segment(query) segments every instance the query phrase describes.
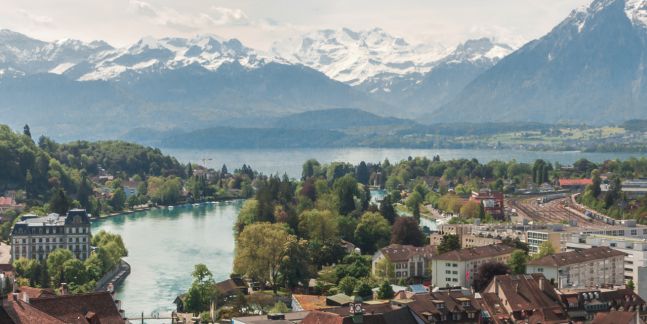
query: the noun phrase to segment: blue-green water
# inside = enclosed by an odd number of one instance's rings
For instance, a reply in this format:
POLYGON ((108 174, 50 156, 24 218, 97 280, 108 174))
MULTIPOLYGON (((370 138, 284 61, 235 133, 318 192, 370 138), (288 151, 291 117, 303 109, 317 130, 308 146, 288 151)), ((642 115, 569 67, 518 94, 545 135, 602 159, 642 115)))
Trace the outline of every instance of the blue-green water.
POLYGON ((190 286, 192 280, 191 273, 195 264, 204 262, 213 273, 216 280, 226 279, 232 270, 234 243, 232 227, 242 204, 242 200, 218 205, 204 204, 196 207, 190 205, 177 207, 172 210, 158 209, 115 217, 92 223, 93 234, 102 229, 121 235, 130 254, 125 259, 131 266, 131 274, 117 290, 118 296, 123 302, 123 306, 127 314, 139 314, 143 312, 147 315, 153 312, 167 313, 174 310, 173 300, 190 286))

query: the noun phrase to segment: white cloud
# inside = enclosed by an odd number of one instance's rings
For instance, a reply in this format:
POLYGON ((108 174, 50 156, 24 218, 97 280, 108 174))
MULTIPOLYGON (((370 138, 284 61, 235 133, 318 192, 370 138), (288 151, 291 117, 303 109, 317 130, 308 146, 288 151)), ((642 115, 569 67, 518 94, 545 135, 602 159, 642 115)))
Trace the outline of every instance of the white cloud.
POLYGON ((38 25, 49 25, 53 23, 53 18, 47 16, 34 14, 23 9, 18 9, 17 11, 19 15, 23 16, 23 17, 28 19, 31 23, 38 25))
POLYGON ((141 16, 155 24, 172 28, 183 32, 194 31, 198 31, 215 27, 226 26, 246 25, 250 23, 250 20, 246 13, 240 9, 212 6, 206 12, 196 13, 183 13, 173 8, 163 6, 157 7, 147 2, 138 0, 130 0, 129 8, 131 12, 141 16))

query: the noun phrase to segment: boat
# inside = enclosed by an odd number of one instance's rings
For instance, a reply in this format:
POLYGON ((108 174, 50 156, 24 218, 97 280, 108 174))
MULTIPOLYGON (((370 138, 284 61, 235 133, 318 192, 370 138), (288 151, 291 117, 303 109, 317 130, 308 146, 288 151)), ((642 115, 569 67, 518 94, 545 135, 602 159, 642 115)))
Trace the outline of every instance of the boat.
POLYGON ((169 211, 170 210, 173 210, 174 208, 174 206, 168 206, 169 211))
POLYGON ((201 205, 199 203, 195 203, 194 202, 193 207, 198 207, 201 205))

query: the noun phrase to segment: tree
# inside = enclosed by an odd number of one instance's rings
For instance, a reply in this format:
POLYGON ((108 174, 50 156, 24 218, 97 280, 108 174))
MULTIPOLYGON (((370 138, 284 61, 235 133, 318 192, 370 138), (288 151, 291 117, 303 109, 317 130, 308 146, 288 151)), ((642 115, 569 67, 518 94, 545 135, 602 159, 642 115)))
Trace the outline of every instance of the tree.
POLYGON ((342 278, 338 284, 337 286, 339 290, 340 291, 349 296, 352 296, 357 285, 359 281, 355 278, 350 276, 345 276, 347 277, 342 278))
POLYGON ((60 215, 65 215, 70 208, 70 204, 71 204, 69 199, 66 195, 63 189, 56 189, 49 202, 49 210, 60 215))
POLYGON ((460 209, 460 213, 461 217, 469 219, 473 219, 480 218, 480 216, 483 212, 483 210, 482 206, 479 202, 475 201, 467 201, 460 209))
POLYGON ((392 202, 392 198, 390 195, 386 195, 380 204, 380 212, 384 217, 384 218, 388 220, 390 224, 394 223, 397 217, 397 214, 394 207, 393 206, 392 202))
POLYGON ((356 295, 365 298, 371 298, 372 296, 372 288, 370 284, 368 283, 366 279, 363 279, 358 282, 355 288, 356 295))
POLYGON ((385 280, 380 286, 377 295, 378 299, 387 300, 389 300, 393 298, 395 294, 389 282, 385 280))
POLYGON ((538 252, 534 256, 535 259, 539 259, 549 255, 555 254, 555 249, 552 244, 548 241, 545 241, 540 244, 538 252))
POLYGON ((51 278, 51 286, 58 287, 64 278, 64 265, 66 261, 74 259, 72 252, 66 249, 59 248, 54 250, 48 255, 47 262, 48 272, 51 278))
POLYGON ((335 215, 331 211, 327 210, 322 211, 318 210, 310 210, 302 213, 299 217, 299 224, 298 226, 300 234, 307 239, 322 242, 326 240, 335 240, 339 238, 339 230, 335 215))
POLYGON ((276 283, 280 274, 279 269, 286 251, 285 245, 291 238, 283 224, 255 223, 245 227, 238 237, 236 253, 234 263, 234 269, 236 273, 244 274, 248 276, 259 280, 264 283, 269 281, 272 285, 275 292, 277 288, 276 283))
POLYGON ((370 173, 369 175, 369 170, 365 162, 361 161, 356 170, 356 177, 358 182, 362 184, 367 185, 369 181, 370 173))
POLYGON ((224 163, 223 165, 220 172, 220 176, 223 177, 224 177, 229 174, 228 171, 227 167, 224 163))
POLYGON ((365 212, 362 216, 355 230, 354 234, 355 242, 359 246, 363 253, 370 254, 374 253, 378 249, 384 246, 386 246, 389 241, 391 232, 389 224, 387 220, 383 216, 378 213, 372 212, 365 212))
POLYGON ((486 288, 489 283, 495 276, 509 274, 510 270, 507 265, 497 262, 489 262, 485 263, 478 267, 477 272, 474 276, 473 286, 474 290, 479 292, 486 288))
POLYGON ((440 243, 438 246, 438 253, 441 254, 451 251, 457 250, 461 248, 461 243, 459 238, 458 235, 452 234, 445 234, 442 238, 440 243))
POLYGON ((391 236, 391 244, 412 245, 416 246, 420 246, 424 245, 425 240, 424 235, 420 229, 418 222, 414 218, 408 217, 399 217, 395 222, 392 227, 391 236))
POLYGON ((635 290, 635 284, 631 278, 627 283, 626 286, 626 288, 632 290, 632 291, 635 290))
POLYGON ((395 268, 393 263, 386 258, 382 258, 375 263, 374 275, 377 279, 386 281, 391 282, 395 279, 395 268))
POLYGON ((527 256, 525 252, 521 250, 515 250, 511 255, 510 259, 508 261, 508 266, 513 274, 525 274, 526 272, 527 256))
POLYGON ((291 289, 295 288, 300 284, 307 286, 309 279, 313 277, 316 273, 313 268, 312 263, 312 259, 309 252, 308 245, 308 241, 304 240, 299 240, 295 235, 290 235, 287 243, 284 244, 285 248, 279 269, 280 275, 280 279, 286 288, 291 289))
POLYGON ((211 272, 204 263, 195 265, 192 273, 193 281, 191 286, 187 294, 187 298, 185 304, 186 309, 194 313, 199 313, 210 309, 211 303, 217 300, 217 291, 215 287, 215 282, 211 272))
POLYGON ((415 217, 417 214, 417 218, 419 218, 419 209, 421 204, 423 203, 424 199, 418 191, 415 191, 410 194, 405 203, 407 207, 411 210, 415 217))
POLYGON ((303 165, 302 174, 302 179, 305 180, 315 175, 319 172, 320 168, 320 164, 317 160, 313 159, 311 159, 306 161, 303 165))
POLYGON ((114 191, 112 197, 110 201, 110 204, 115 211, 120 211, 124 209, 126 200, 126 196, 123 188, 121 187, 120 187, 114 191))
POLYGON ((278 302, 274 304, 274 306, 270 309, 269 314, 282 314, 289 313, 290 311, 286 304, 281 301, 278 301, 278 302))
POLYGON ((339 205, 339 214, 344 215, 348 214, 356 209, 355 201, 355 197, 358 193, 358 186, 356 181, 353 175, 348 174, 340 178, 335 181, 333 186, 333 190, 337 197, 339 205))
POLYGON ((87 272, 83 262, 75 258, 67 260, 63 264, 63 277, 65 281, 69 286, 71 291, 77 293, 82 292, 86 292, 84 285, 89 281, 87 272))
POLYGON ((31 139, 32 137, 32 136, 29 125, 27 124, 25 124, 23 130, 23 134, 31 139))

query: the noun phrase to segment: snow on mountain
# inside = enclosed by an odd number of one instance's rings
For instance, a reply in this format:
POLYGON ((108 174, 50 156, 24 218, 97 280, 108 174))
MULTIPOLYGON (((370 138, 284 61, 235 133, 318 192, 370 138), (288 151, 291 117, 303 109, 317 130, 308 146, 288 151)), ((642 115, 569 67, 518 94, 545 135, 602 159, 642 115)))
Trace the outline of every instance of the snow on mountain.
POLYGON ((483 121, 530 121, 551 123, 556 122, 583 122, 605 124, 634 118, 638 119, 647 118, 647 24, 647 0, 593 0, 589 6, 577 9, 546 35, 525 45, 483 73, 468 85, 449 102, 428 116, 428 121, 460 121, 466 117, 479 115, 483 121))
POLYGON ((426 73, 415 73, 403 75, 378 75, 369 79, 357 86, 374 97, 397 106, 408 116, 417 116, 433 111, 449 101, 467 85, 485 71, 493 66, 501 59, 514 51, 511 46, 497 42, 488 38, 482 38, 467 41, 459 45, 448 55, 432 63, 432 69, 426 73))
POLYGON ((48 72, 61 74, 61 73, 78 63, 86 60, 96 54, 113 48, 105 42, 97 41, 87 43, 77 40, 66 39, 53 42, 46 42, 34 39, 19 33, 8 30, 0 30, 0 68, 3 68, 7 71, 14 71, 13 76, 48 72))
POLYGON ((328 29, 312 32, 299 37, 276 42, 272 46, 271 53, 286 59, 291 63, 302 64, 320 71, 333 79, 353 85, 357 85, 372 77, 379 75, 401 75, 428 72, 432 67, 434 62, 446 56, 450 51, 441 45, 412 45, 402 38, 392 36, 379 28, 357 32, 344 28, 339 30, 328 29))
POLYGON ((194 65, 198 65, 208 70, 214 71, 219 68, 222 64, 236 62, 247 68, 256 68, 267 63, 282 60, 261 55, 244 45, 236 39, 224 40, 212 35, 200 35, 190 39, 182 38, 167 38, 157 39, 149 37, 143 38, 130 47, 119 49, 104 53, 99 57, 90 60, 90 66, 83 67, 85 73, 79 74, 78 70, 69 74, 77 74, 79 80, 106 80, 116 78, 126 71, 140 72, 161 69, 169 70, 194 65))

